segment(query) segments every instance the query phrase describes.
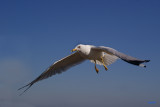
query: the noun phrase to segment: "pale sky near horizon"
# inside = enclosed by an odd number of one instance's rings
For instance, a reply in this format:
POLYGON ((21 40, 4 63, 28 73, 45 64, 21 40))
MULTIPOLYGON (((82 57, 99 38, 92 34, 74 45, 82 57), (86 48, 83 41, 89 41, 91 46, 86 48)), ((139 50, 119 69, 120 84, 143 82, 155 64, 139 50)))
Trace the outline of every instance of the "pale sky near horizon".
POLYGON ((156 0, 121 0, 123 1, 115 0, 47 0, 5 0, 0 2, 0 107, 83 107, 153 107, 160 107, 160 77, 159 79, 160 71, 159 65, 160 53, 160 1, 156 0), (72 49, 79 43, 84 44, 89 44, 97 46, 104 46, 111 47, 126 54, 142 59, 149 59, 152 61, 146 64, 148 68, 143 68, 132 65, 120 60, 109 66, 107 71, 104 70, 103 66, 97 66, 100 71, 97 75, 94 69, 94 64, 87 61, 68 70, 60 75, 56 75, 48 79, 39 82, 34 85, 23 95, 19 96, 22 91, 17 91, 17 89, 31 81, 37 77, 54 62, 70 54, 72 49))

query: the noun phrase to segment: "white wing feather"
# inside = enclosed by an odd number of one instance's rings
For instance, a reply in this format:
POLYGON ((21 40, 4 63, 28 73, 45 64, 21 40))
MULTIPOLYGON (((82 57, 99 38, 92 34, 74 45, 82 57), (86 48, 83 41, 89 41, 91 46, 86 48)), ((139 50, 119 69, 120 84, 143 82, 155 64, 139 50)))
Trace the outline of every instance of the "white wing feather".
POLYGON ((115 62, 118 58, 117 56, 108 54, 106 53, 104 56, 103 60, 104 60, 105 65, 109 65, 115 62))
MULTIPOLYGON (((106 53, 104 53, 104 58, 103 56, 104 63, 105 65, 109 65, 115 62, 118 58, 117 56, 108 54, 106 53)), ((102 61, 96 60, 96 64, 101 65, 103 65, 102 61)), ((90 61, 93 63, 95 63, 95 61, 93 60, 90 61)))

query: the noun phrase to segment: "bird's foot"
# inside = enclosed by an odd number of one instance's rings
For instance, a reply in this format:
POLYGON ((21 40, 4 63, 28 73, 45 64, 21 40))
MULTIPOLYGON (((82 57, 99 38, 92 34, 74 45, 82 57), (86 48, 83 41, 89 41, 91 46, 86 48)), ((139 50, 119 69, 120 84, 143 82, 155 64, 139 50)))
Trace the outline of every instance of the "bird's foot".
POLYGON ((109 69, 104 65, 105 70, 107 71, 109 69))
POLYGON ((106 71, 108 70, 108 69, 105 64, 102 56, 101 59, 101 60, 106 71))
POLYGON ((96 67, 95 69, 97 74, 99 73, 99 71, 96 67))

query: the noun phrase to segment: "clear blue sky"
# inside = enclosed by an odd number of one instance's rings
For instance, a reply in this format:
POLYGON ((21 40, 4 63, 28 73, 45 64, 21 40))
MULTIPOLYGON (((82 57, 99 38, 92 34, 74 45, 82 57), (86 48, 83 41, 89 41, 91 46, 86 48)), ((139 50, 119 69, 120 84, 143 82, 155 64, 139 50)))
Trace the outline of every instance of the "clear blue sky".
POLYGON ((159 79, 160 71, 159 65, 160 55, 160 0, 135 0, 131 1, 127 0, 72 0, 20 0, 1 0, 0 3, 0 106, 5 107, 83 107, 153 107, 160 107, 160 77, 159 79), (129 55, 142 59, 149 59, 152 61, 147 64, 147 68, 141 68, 127 63, 120 60, 107 67, 110 69, 106 72, 103 67, 98 66, 101 72, 97 75, 94 69, 94 65, 88 61, 72 68, 63 73, 64 74, 54 76, 46 80, 37 83, 24 95, 20 97, 18 96, 21 92, 17 91, 18 88, 33 80, 38 76, 48 67, 54 62, 72 53, 69 51, 74 48, 78 43, 85 44, 89 44, 99 46, 106 46, 114 48, 129 55), (153 101, 157 102, 154 104, 148 104, 153 101))

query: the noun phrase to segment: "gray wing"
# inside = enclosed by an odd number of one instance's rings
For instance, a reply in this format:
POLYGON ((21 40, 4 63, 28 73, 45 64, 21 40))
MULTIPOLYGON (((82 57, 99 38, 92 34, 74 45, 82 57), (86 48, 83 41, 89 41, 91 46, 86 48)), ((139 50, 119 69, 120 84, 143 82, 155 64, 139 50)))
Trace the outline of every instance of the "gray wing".
POLYGON ((51 75, 59 74, 63 72, 71 67, 80 63, 84 61, 85 59, 77 52, 75 53, 74 53, 58 61, 57 61, 52 65, 38 77, 34 80, 28 84, 24 86, 23 87, 18 89, 19 90, 24 88, 27 87, 22 94, 26 91, 35 83, 39 81, 47 78, 53 76, 51 75))
POLYGON ((92 47, 92 49, 102 51, 107 53, 111 55, 114 55, 129 63, 132 64, 143 67, 147 67, 143 64, 142 63, 151 61, 149 60, 142 60, 135 58, 131 56, 129 56, 118 51, 112 48, 108 47, 101 46, 99 47, 92 47))

